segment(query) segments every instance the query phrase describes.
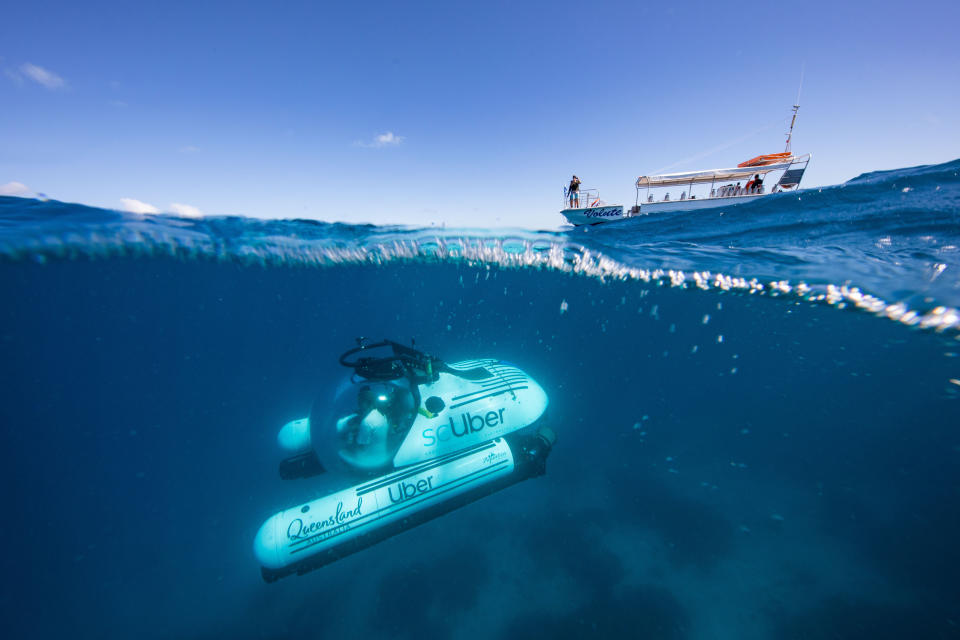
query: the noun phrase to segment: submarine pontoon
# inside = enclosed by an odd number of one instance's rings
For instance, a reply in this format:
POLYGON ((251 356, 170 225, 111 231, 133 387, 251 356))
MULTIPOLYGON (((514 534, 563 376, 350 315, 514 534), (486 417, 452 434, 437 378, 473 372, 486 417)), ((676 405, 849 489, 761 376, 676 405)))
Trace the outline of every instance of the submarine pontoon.
POLYGON ((280 475, 287 480, 334 472, 352 485, 274 514, 260 528, 254 540, 254 552, 267 583, 288 575, 306 573, 524 479, 542 475, 556 435, 541 423, 549 398, 539 384, 515 365, 489 357, 449 363, 411 347, 387 340, 370 345, 362 339, 340 357, 340 363, 354 372, 334 393, 334 399, 318 398, 309 416, 286 423, 278 433, 278 445, 289 456, 280 463, 280 475))

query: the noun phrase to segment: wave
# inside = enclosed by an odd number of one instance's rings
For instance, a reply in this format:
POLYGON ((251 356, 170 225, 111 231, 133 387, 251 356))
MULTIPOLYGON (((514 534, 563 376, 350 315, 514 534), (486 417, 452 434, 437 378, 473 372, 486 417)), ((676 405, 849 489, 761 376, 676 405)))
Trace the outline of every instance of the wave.
POLYGON ((840 185, 775 195, 731 209, 637 217, 615 224, 555 231, 458 229, 330 223, 308 220, 267 220, 235 216, 184 218, 168 215, 135 214, 50 200, 0 197, 0 260, 35 260, 166 255, 181 258, 203 258, 269 265, 386 264, 398 260, 462 262, 512 268, 545 268, 604 279, 636 280, 673 286, 791 297, 843 307, 852 306, 910 325, 940 330, 960 328, 960 315, 953 307, 960 306, 960 159, 944 164, 866 173, 840 185))

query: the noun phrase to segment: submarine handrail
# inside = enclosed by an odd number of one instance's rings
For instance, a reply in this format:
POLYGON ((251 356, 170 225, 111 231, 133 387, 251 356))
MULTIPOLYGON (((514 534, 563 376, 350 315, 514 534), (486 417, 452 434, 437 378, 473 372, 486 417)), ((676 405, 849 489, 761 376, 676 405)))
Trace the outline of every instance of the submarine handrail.
POLYGON ((341 365, 354 369, 355 373, 371 380, 393 380, 407 376, 414 383, 435 379, 437 370, 444 366, 443 361, 419 350, 388 339, 372 344, 365 344, 361 337, 359 346, 349 349, 340 356, 339 361, 341 365), (350 356, 366 350, 382 348, 389 347, 393 349, 393 355, 382 356, 358 357, 353 361, 347 360, 350 356), (411 368, 422 368, 423 376, 419 374, 411 368), (378 369, 372 369, 376 364, 378 369))
POLYGON ((362 360, 368 360, 371 358, 359 358, 353 362, 346 361, 349 356, 364 350, 373 349, 386 346, 391 346, 395 343, 389 340, 384 340, 374 344, 366 344, 363 342, 363 338, 358 339, 359 346, 349 349, 340 356, 339 363, 344 366, 352 368, 357 366, 362 360))
POLYGON ((393 380, 406 377, 417 384, 425 380, 435 380, 441 371, 468 380, 486 379, 492 375, 490 371, 482 366, 464 370, 451 368, 442 359, 388 339, 372 344, 364 344, 360 338, 361 345, 350 349, 340 355, 339 362, 342 366, 354 369, 356 374, 370 380, 393 380), (378 357, 359 357, 353 361, 347 360, 351 356, 366 350, 391 347, 394 355, 378 357), (425 376, 419 376, 407 367, 422 367, 425 376), (375 363, 385 367, 378 372, 368 368, 375 363), (393 363, 399 363, 401 367, 396 367, 393 363), (367 375, 360 372, 364 368, 367 375), (389 362, 389 370, 385 369, 389 362))

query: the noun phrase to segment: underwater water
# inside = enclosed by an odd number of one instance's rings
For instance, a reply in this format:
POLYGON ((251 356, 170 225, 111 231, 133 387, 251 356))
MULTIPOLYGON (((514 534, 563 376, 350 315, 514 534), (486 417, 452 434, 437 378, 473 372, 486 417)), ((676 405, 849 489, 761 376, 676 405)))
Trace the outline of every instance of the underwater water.
POLYGON ((601 227, 553 232, 394 228, 232 218, 185 219, 127 214, 56 202, 0 197, 0 479, 6 504, 0 526, 3 625, 5 637, 275 638, 354 637, 413 638, 960 638, 960 318, 960 160, 949 164, 869 174, 837 187, 803 191, 720 213, 638 219, 601 227), (277 474, 276 432, 344 378, 337 357, 360 336, 410 341, 450 361, 492 356, 518 364, 547 391, 551 403, 543 419, 559 435, 544 476, 524 481, 311 573, 264 584, 251 546, 268 515, 322 495, 317 479, 283 481, 277 474))

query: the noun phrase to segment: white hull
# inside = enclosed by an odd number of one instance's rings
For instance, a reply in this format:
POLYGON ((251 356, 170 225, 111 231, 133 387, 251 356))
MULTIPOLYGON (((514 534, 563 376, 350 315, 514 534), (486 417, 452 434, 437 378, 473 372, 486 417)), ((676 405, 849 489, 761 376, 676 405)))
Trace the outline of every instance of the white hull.
POLYGON ((570 223, 577 226, 584 225, 590 225, 624 219, 629 216, 624 214, 623 206, 618 205, 614 206, 605 206, 565 209, 560 211, 570 223))
POLYGON ((576 226, 591 225, 624 220, 635 216, 694 211, 718 208, 730 208, 774 194, 766 194, 752 194, 736 196, 670 201, 662 201, 641 204, 639 212, 635 213, 624 212, 622 207, 602 207, 578 209, 567 209, 560 211, 570 223, 576 226), (597 212, 598 209, 611 211, 597 212))
POLYGON ((280 512, 268 519, 259 530, 254 543, 254 552, 262 567, 271 570, 278 570, 344 544, 359 536, 386 526, 434 504, 452 498, 477 486, 490 483, 513 472, 515 464, 512 450, 502 438, 497 440, 417 466, 404 469, 280 512))
POLYGON ((772 194, 752 194, 735 196, 698 199, 691 199, 672 201, 661 201, 641 204, 639 215, 645 215, 670 212, 690 211, 722 207, 730 207, 759 199, 772 194))
POLYGON ((555 441, 553 432, 543 426, 533 435, 512 434, 376 478, 275 514, 262 525, 255 538, 254 552, 260 564, 263 578, 269 583, 292 573, 302 574, 330 563, 515 483, 544 474, 546 459, 555 441))

